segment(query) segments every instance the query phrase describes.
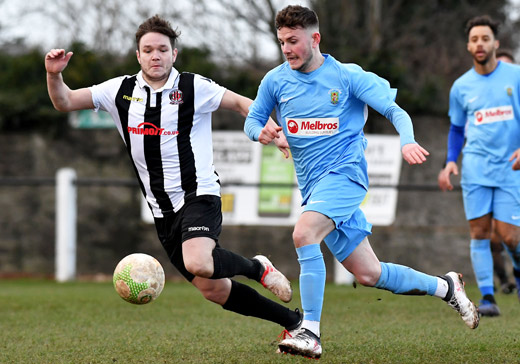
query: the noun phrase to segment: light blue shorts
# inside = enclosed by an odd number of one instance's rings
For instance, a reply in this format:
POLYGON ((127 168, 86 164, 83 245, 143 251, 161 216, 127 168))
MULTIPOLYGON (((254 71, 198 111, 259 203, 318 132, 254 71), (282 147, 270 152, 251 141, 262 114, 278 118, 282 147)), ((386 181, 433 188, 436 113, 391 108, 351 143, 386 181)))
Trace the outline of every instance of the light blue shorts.
POLYGON ((516 226, 520 226, 520 186, 500 187, 489 187, 472 184, 462 184, 463 198, 465 212, 467 220, 470 220, 481 217, 491 212, 494 219, 511 224, 516 226))
POLYGON ((350 255, 366 236, 370 235, 372 225, 368 223, 363 212, 361 211, 360 206, 366 196, 367 190, 363 185, 354 181, 345 174, 330 172, 318 182, 305 202, 304 211, 313 211, 318 212, 330 218, 334 221, 336 228, 324 240, 329 249, 340 263, 350 255))

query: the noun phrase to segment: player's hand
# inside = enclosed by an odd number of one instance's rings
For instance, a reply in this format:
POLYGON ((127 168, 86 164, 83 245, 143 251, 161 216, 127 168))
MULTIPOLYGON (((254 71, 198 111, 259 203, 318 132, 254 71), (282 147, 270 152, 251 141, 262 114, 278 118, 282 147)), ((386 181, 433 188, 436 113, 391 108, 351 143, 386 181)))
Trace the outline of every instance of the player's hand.
POLYGON ((514 152, 509 160, 510 162, 514 161, 512 167, 513 170, 520 170, 520 148, 514 152))
POLYGON ((445 168, 441 170, 438 176, 438 182, 439 186, 442 191, 451 190, 449 191, 453 190, 453 185, 451 184, 450 177, 451 174, 458 175, 458 168, 456 163, 454 162, 448 162, 445 168))
POLYGON ((45 67, 47 72, 53 74, 61 73, 66 67, 69 61, 73 54, 72 52, 65 53, 65 49, 53 49, 47 53, 45 57, 45 67))
POLYGON ((273 139, 274 143, 280 151, 284 154, 284 158, 287 159, 290 157, 290 148, 284 133, 281 129, 278 133, 279 137, 273 139))
POLYGON ((274 126, 269 123, 267 123, 261 131, 258 140, 261 144, 267 145, 272 142, 275 138, 279 138, 280 136, 279 132, 283 129, 279 126, 274 126))
POLYGON ((430 153, 422 147, 416 143, 405 144, 402 148, 402 155, 405 160, 411 165, 417 164, 421 164, 426 161, 426 157, 430 153))

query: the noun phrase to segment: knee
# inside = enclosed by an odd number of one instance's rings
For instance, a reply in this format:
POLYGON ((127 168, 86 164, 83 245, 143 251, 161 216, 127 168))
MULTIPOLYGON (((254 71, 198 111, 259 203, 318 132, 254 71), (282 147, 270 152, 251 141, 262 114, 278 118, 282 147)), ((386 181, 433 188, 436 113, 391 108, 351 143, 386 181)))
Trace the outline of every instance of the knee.
POLYGON ((485 239, 490 239, 491 237, 491 229, 487 227, 481 226, 477 226, 479 227, 473 227, 471 230, 471 235, 472 239, 476 239, 480 240, 485 239))
POLYGON ((309 241, 307 241, 308 237, 306 230, 297 226, 294 230, 292 236, 295 247, 298 248, 303 246, 309 243, 309 241))
POLYGON ((292 236, 295 247, 299 248, 306 245, 313 244, 317 244, 321 243, 321 239, 318 236, 317 232, 310 227, 305 226, 297 224, 294 229, 292 236))

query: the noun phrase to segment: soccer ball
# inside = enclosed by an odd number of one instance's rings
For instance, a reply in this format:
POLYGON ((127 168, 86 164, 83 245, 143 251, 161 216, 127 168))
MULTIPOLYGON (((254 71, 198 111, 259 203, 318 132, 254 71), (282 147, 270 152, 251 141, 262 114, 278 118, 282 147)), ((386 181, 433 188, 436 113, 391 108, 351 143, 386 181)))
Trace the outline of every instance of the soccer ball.
POLYGON ((164 271, 160 263, 153 257, 149 255, 140 253, 136 253, 127 256, 120 261, 116 267, 113 276, 113 282, 116 292, 126 301, 135 304, 145 304, 154 300, 159 296, 163 289, 165 281, 164 271))

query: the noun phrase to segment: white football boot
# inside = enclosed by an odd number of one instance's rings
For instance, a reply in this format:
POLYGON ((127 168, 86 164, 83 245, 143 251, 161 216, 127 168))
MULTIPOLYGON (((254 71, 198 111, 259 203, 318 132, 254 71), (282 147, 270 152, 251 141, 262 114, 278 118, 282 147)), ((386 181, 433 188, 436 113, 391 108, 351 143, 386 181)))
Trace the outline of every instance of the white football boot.
POLYGON ((448 272, 443 278, 447 279, 449 286, 449 292, 451 292, 451 296, 444 299, 448 304, 460 314, 466 325, 472 329, 477 328, 479 323, 479 316, 477 308, 467 296, 464 289, 464 283, 462 280, 462 274, 454 272, 448 272))
POLYGON ((291 301, 292 297, 292 290, 290 281, 280 272, 273 265, 268 258, 262 255, 258 255, 252 258, 258 260, 263 266, 265 270, 259 282, 266 288, 274 294, 281 300, 286 303, 291 301))
POLYGON ((320 338, 315 335, 314 333, 307 329, 303 328, 301 328, 288 332, 284 332, 285 338, 278 344, 280 352, 295 355, 299 355, 308 358, 319 359, 322 354, 322 350, 320 338))

